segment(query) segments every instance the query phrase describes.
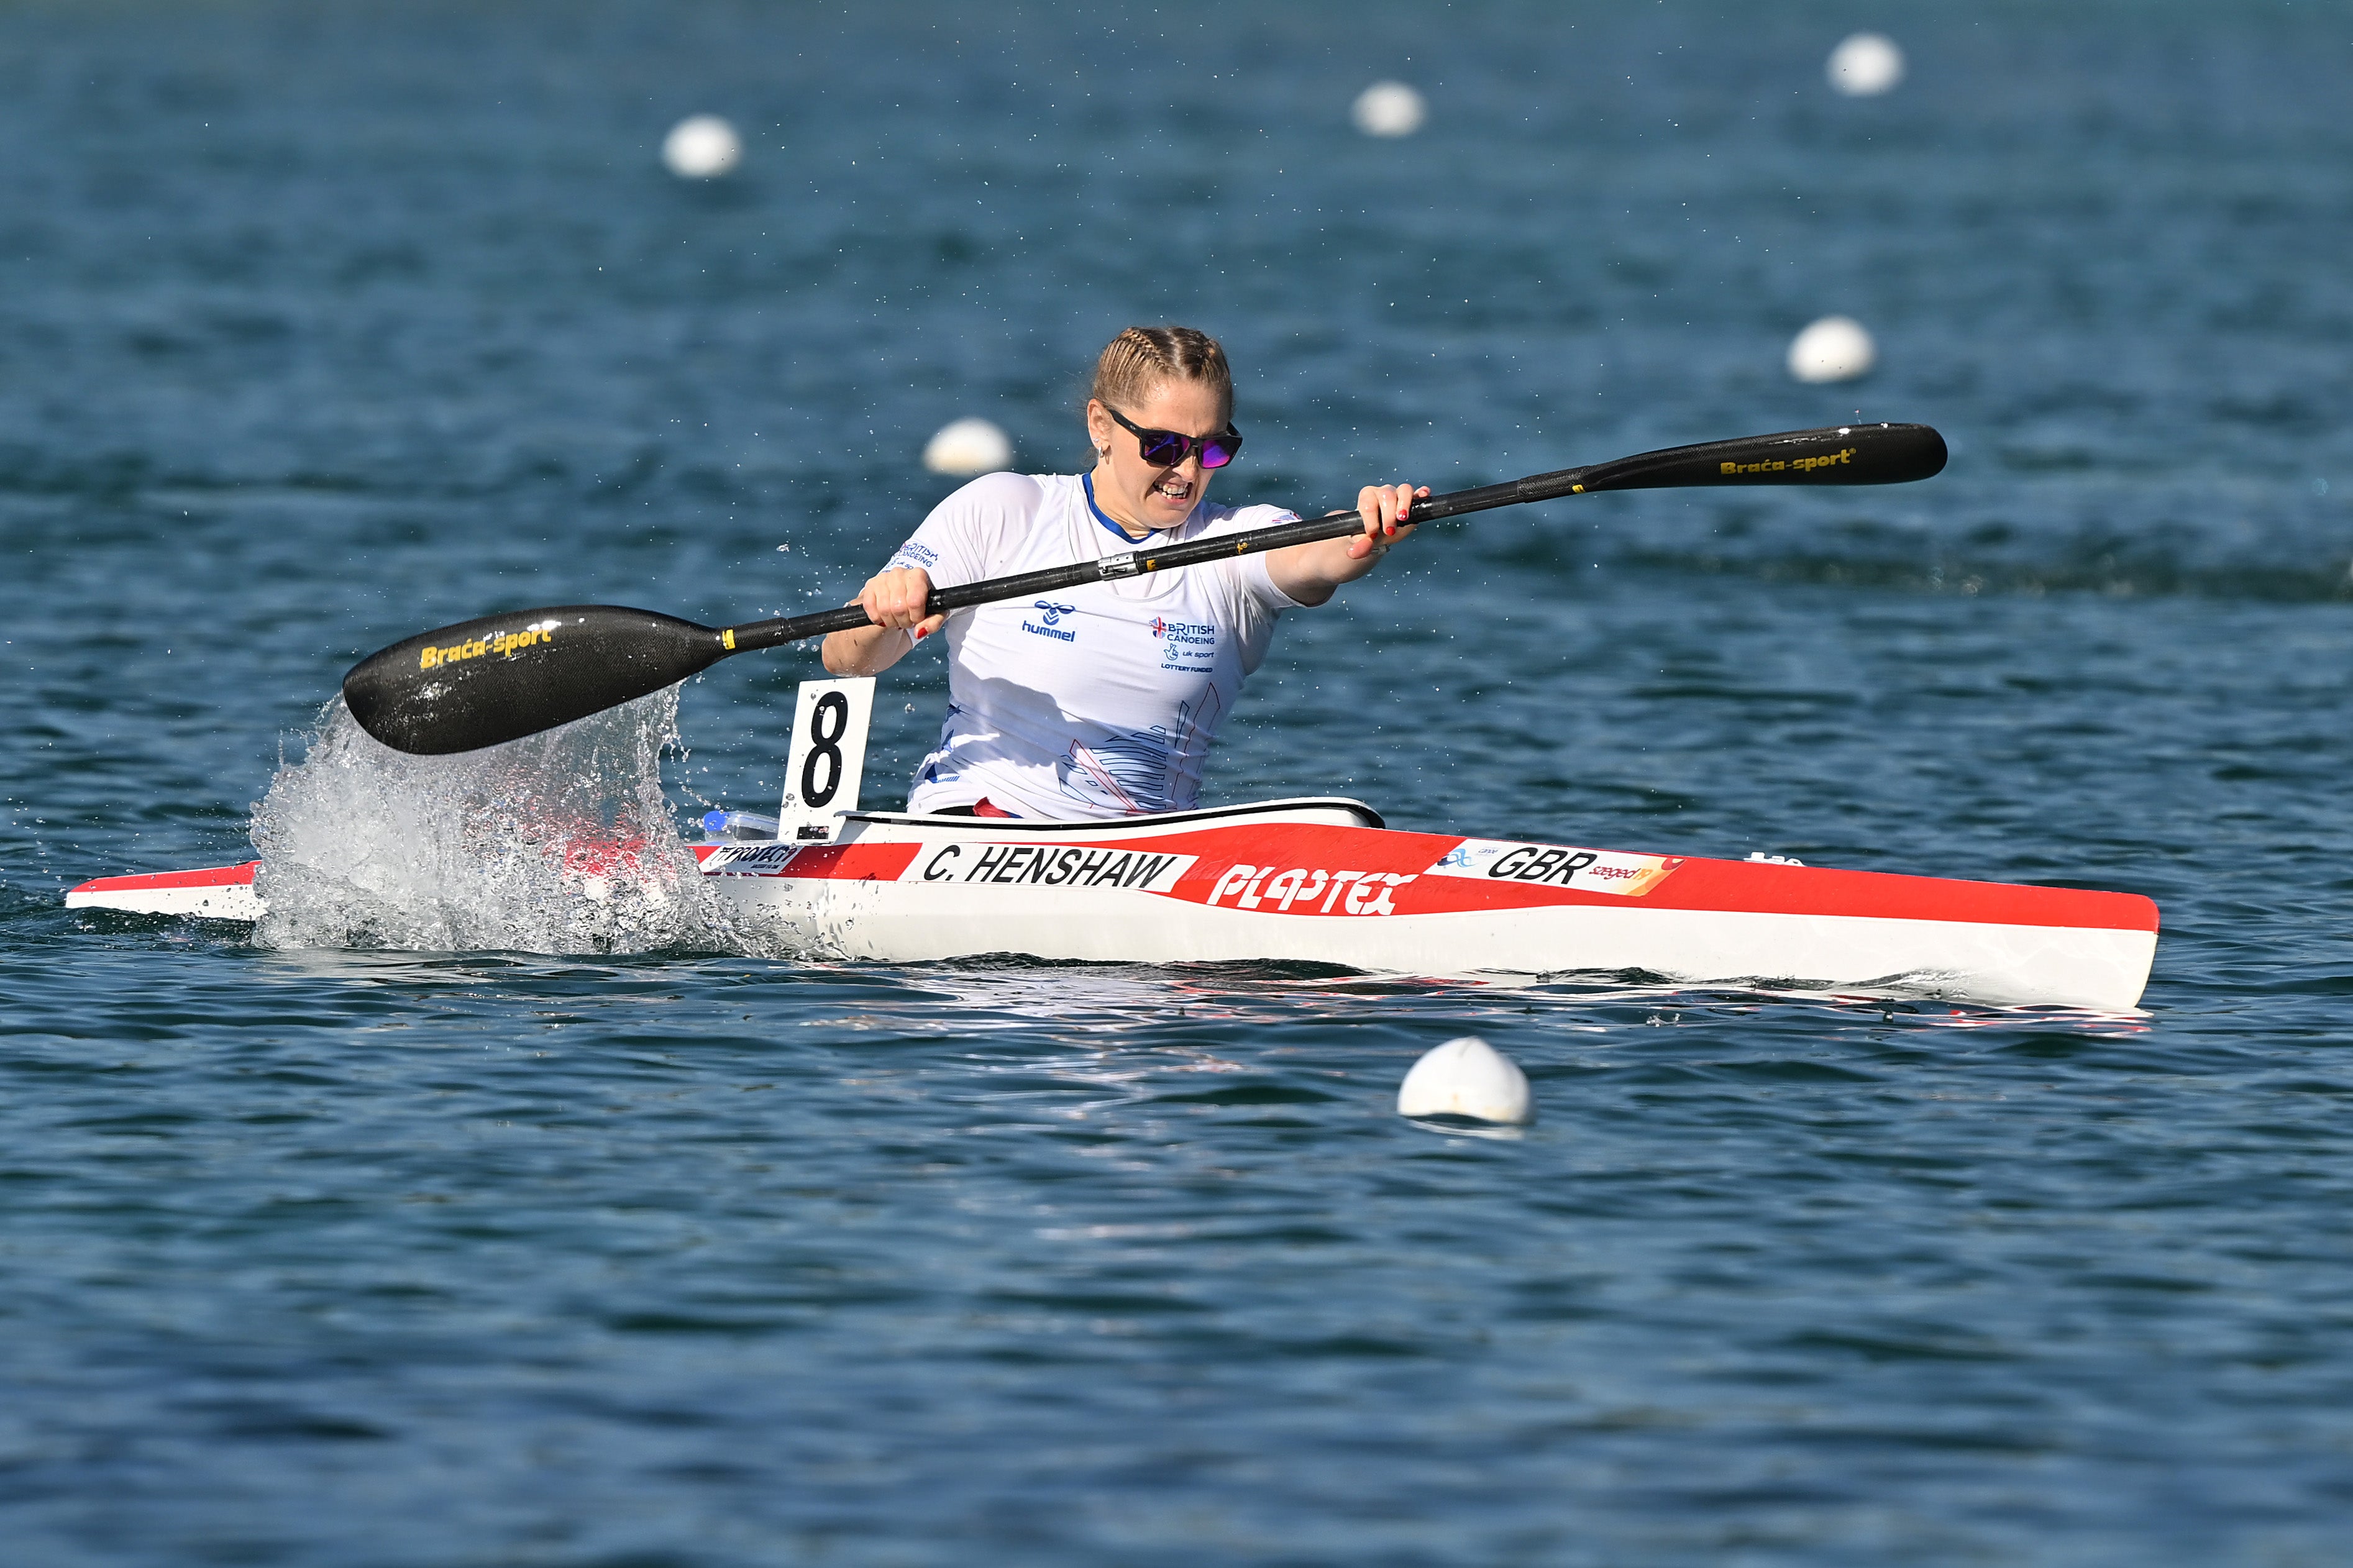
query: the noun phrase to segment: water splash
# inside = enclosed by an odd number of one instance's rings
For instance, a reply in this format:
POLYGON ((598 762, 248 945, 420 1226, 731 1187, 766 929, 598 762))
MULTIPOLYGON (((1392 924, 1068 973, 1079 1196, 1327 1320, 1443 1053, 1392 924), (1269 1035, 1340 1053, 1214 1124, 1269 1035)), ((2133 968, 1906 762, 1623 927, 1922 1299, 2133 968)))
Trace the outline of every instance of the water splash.
POLYGON ((519 742, 451 757, 414 757, 383 746, 359 727, 338 700, 326 706, 303 759, 281 765, 252 818, 251 836, 262 861, 258 887, 268 908, 255 941, 274 947, 375 947, 427 951, 504 950, 559 953, 620 953, 668 948, 742 951, 675 829, 660 783, 660 754, 676 741, 676 687, 622 707, 519 742))

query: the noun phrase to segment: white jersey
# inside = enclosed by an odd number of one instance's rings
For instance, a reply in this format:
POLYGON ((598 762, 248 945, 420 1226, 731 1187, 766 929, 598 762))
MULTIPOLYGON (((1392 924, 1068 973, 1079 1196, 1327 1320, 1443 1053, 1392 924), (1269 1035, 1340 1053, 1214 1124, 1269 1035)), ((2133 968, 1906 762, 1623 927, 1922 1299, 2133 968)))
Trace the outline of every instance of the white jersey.
MULTIPOLYGON (((969 805, 984 798, 1020 817, 1090 819, 1189 808, 1196 801, 1211 738, 1267 649, 1276 615, 1298 604, 1272 584, 1264 555, 1251 555, 953 612, 946 620, 951 702, 937 747, 920 765, 907 806, 913 812, 969 805)), ((892 568, 923 567, 939 588, 1101 558, 1140 547, 1096 510, 1081 477, 995 474, 973 481, 943 500, 891 560, 892 568)), ((1205 503, 1164 539, 1184 541, 1287 521, 1293 514, 1271 507, 1226 508, 1205 503)))

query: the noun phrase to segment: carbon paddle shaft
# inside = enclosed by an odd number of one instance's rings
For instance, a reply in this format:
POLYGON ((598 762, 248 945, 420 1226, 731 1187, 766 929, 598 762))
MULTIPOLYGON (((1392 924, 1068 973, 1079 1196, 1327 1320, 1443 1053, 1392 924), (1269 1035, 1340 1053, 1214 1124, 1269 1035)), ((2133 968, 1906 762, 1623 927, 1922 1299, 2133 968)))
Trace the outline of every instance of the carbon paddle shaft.
MULTIPOLYGON (((622 704, 682 680, 730 656, 873 624, 861 606, 852 605, 717 629, 647 610, 591 605, 531 609, 460 623, 397 642, 354 665, 343 682, 346 705, 364 729, 388 746, 413 754, 449 754, 515 740, 622 704)), ((1875 424, 1789 432, 1665 449, 1417 500, 1409 515, 1416 523, 1575 494, 1638 489, 1771 485, 1847 486, 1906 482, 1932 477, 1945 467, 1947 448, 1936 430, 1919 425, 1875 424)), ((936 614, 1356 533, 1364 526, 1356 511, 1345 510, 1269 528, 1119 553, 1098 560, 934 591, 927 606, 936 614)))

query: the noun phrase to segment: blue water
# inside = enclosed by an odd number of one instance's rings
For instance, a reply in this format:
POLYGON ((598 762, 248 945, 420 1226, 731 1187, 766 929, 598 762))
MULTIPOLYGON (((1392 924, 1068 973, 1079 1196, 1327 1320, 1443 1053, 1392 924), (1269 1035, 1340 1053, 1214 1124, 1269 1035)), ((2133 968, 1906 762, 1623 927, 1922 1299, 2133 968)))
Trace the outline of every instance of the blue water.
MULTIPOLYGON (((2339 1563, 2353 1505, 2353 139, 2343 6, 2276 4, 1190 5, 28 4, 0 16, 0 1531, 23 1563, 2339 1563), (1212 759, 1211 799, 1353 793, 1405 826, 2144 891, 2167 922, 2141 1016, 1662 991, 1623 977, 1499 991, 1301 970, 839 965, 673 935, 645 950, 563 907, 453 952, 322 918, 257 941, 234 930, 61 910, 85 877, 227 862, 355 656, 418 629, 515 604, 620 601, 717 622, 839 602, 948 485, 915 457, 951 417, 996 419, 1031 468, 1068 467, 1089 356, 1122 323, 1177 318, 1220 332, 1239 363, 1248 453, 1219 493, 1317 506, 1392 475, 1453 488, 1678 442, 1867 417, 1936 424, 1953 467, 1904 490, 1598 497, 1435 528, 1330 609, 1291 618, 1212 759), (1518 1141, 1440 1135, 1391 1113, 1417 1053, 1471 1031, 1525 1065, 1542 1120, 1518 1141), (1834 310, 1873 330, 1882 366, 1861 383, 1808 388, 1781 368, 1789 336, 1834 310), (744 167, 708 186, 661 171, 661 134, 697 110, 746 130, 744 167), (1861 26, 1894 33, 1912 72, 1884 99, 1831 95, 1822 57, 1861 26), (1429 127, 1402 142, 1359 136, 1348 103, 1384 76, 1429 96, 1429 127)), ((772 808, 791 689, 814 662, 791 653, 731 660, 685 689, 656 809, 772 808)), ((932 734, 943 684, 928 653, 885 683, 867 798, 886 802, 932 734)))

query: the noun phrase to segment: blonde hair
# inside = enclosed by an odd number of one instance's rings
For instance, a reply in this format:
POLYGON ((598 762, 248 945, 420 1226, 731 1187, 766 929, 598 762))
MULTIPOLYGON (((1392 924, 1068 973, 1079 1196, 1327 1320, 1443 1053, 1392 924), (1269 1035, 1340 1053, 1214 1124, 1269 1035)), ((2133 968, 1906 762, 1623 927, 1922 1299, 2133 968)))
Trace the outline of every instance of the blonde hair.
POLYGON ((1161 384, 1173 380, 1196 382, 1213 390, 1229 418, 1233 401, 1230 368, 1218 341, 1196 330, 1180 326, 1149 327, 1128 326, 1106 346, 1100 356, 1089 395, 1125 413, 1142 405, 1161 384))

